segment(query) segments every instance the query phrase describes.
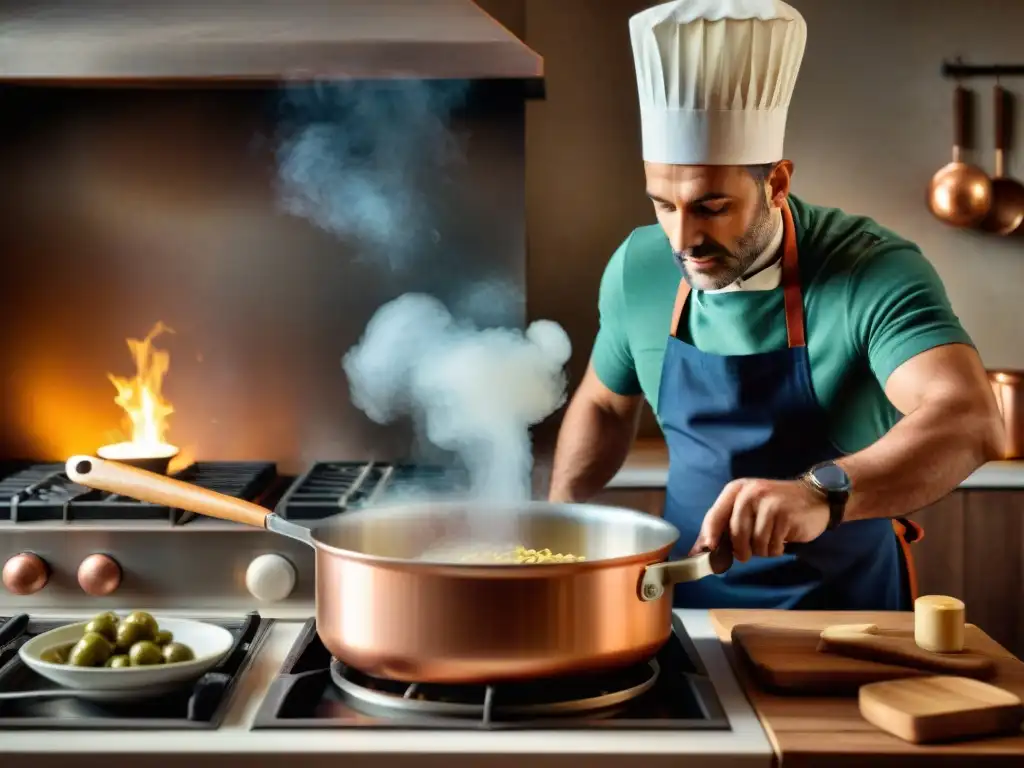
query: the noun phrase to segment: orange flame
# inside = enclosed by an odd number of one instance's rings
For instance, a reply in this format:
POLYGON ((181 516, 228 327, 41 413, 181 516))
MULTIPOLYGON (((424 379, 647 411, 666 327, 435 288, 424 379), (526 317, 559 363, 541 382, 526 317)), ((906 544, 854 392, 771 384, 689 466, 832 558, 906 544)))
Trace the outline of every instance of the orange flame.
POLYGON ((109 457, 130 458, 159 457, 176 453, 178 448, 166 442, 168 428, 167 417, 174 413, 174 407, 162 396, 162 384, 169 367, 170 354, 153 346, 154 339, 163 333, 175 333, 162 322, 158 322, 143 340, 127 338, 127 343, 135 362, 136 372, 134 376, 121 378, 110 373, 106 374, 118 392, 114 402, 126 412, 131 435, 127 442, 105 448, 109 457))

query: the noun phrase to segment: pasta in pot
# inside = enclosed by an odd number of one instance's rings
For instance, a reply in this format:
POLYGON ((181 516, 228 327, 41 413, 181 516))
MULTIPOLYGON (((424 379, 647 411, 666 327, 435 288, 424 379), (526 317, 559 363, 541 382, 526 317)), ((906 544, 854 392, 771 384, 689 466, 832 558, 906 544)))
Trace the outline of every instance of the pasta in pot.
POLYGON ((550 549, 546 548, 538 550, 526 548, 522 545, 516 545, 513 550, 482 552, 475 552, 462 555, 459 559, 462 562, 472 562, 502 564, 534 564, 567 563, 581 562, 587 559, 583 556, 570 554, 552 553, 550 549))

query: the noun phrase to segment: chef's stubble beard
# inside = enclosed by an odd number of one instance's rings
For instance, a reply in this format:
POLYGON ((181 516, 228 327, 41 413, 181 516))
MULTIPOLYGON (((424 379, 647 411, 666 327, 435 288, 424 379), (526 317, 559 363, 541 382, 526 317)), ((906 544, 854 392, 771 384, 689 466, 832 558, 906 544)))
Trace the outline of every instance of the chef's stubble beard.
POLYGON ((685 260, 677 253, 673 254, 683 273, 684 278, 691 286, 704 290, 718 290, 731 284, 741 277, 767 248, 775 233, 776 223, 772 215, 772 209, 765 196, 759 196, 760 208, 754 220, 743 235, 739 238, 732 252, 722 247, 723 261, 727 269, 717 276, 704 278, 708 284, 695 286, 693 276, 689 274, 685 260))

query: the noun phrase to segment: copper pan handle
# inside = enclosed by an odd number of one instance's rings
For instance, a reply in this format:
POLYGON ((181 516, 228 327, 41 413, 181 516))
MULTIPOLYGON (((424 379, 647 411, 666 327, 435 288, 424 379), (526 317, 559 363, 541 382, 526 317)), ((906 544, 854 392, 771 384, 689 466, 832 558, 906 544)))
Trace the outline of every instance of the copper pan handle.
POLYGON ((1006 101, 1006 91, 997 83, 993 88, 993 102, 995 138, 994 146, 996 150, 1006 150, 1008 141, 1007 128, 1005 109, 1006 101))
POLYGON ((966 148, 967 134, 967 90, 962 86, 958 85, 954 90, 953 108, 954 126, 953 161, 960 162, 962 151, 966 148))
POLYGON ((90 456, 74 456, 66 461, 65 471, 70 480, 81 485, 143 501, 192 512, 223 520, 267 529, 312 545, 309 529, 283 519, 261 506, 158 474, 112 461, 90 456))
POLYGON ((995 164, 993 178, 1002 179, 1005 175, 1005 151, 1008 141, 1008 136, 1005 110, 1006 94, 1003 88, 998 83, 993 87, 995 140, 994 144, 995 154, 995 164))

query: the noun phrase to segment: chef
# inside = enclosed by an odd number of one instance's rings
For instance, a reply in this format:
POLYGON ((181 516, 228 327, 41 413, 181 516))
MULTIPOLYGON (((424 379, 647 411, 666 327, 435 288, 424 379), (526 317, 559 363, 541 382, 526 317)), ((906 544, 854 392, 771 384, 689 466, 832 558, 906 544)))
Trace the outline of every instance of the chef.
MULTIPOLYGON (((612 478, 630 451, 644 398, 652 406, 665 437, 670 460, 663 516, 681 531, 673 558, 731 544, 737 562, 725 575, 677 586, 674 598, 678 607, 906 610, 916 590, 908 543, 922 532, 901 518, 940 499, 983 463, 997 457, 1003 439, 1001 420, 979 356, 952 309, 938 275, 916 245, 866 217, 808 203, 790 193, 794 165, 783 153, 787 114, 803 57, 807 26, 798 11, 780 0, 676 0, 644 10, 629 21, 639 95, 646 186, 658 223, 634 230, 612 255, 603 274, 598 299, 600 325, 588 369, 565 414, 556 449, 550 499, 584 502, 612 478)), ((836 136, 834 153, 844 152, 836 136)))

